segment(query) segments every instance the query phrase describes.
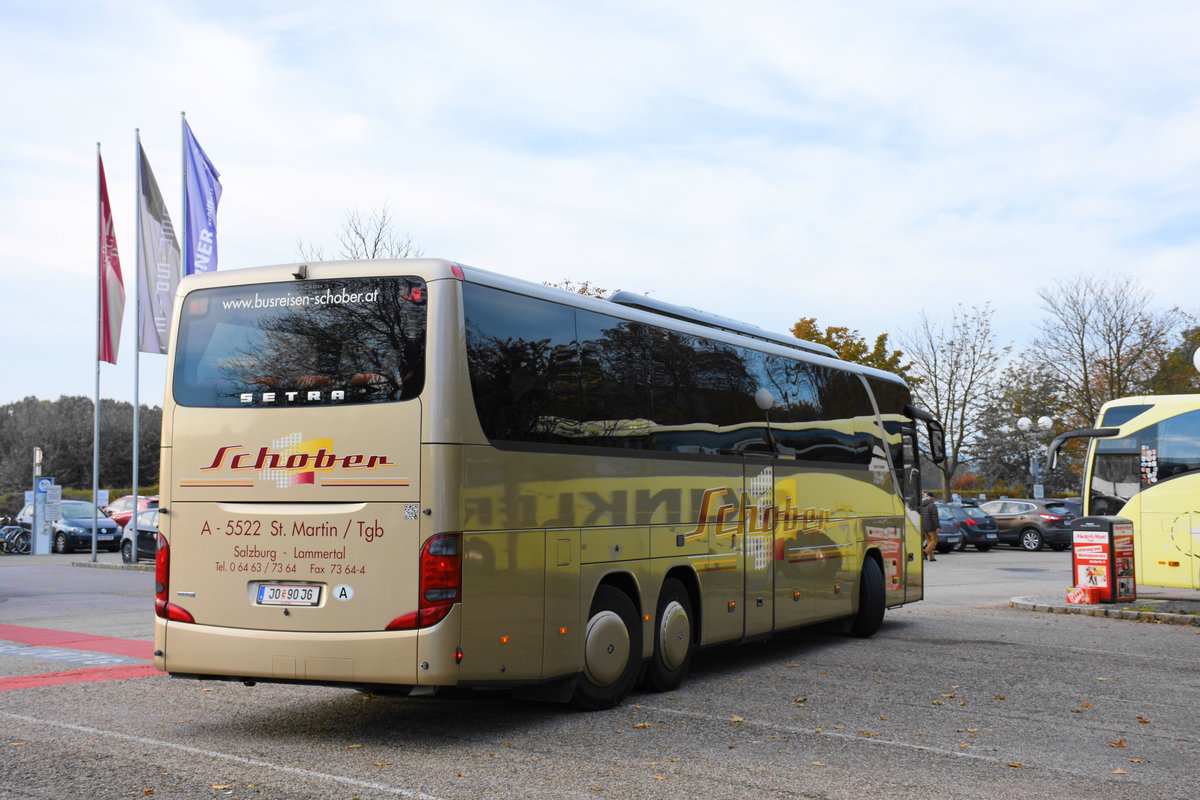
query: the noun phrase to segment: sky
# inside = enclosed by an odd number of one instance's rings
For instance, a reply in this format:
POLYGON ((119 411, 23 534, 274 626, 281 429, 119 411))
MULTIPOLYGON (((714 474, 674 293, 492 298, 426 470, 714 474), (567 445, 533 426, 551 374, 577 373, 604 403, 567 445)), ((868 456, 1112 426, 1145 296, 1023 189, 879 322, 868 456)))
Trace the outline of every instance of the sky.
POLYGON ((1200 5, 1190 2, 935 2, 710 2, 703 0, 607 2, 337 2, 0 0, 0 273, 5 291, 0 318, 0 402, 96 393, 96 143, 102 150, 128 299, 118 364, 100 367, 102 397, 131 401, 137 363, 142 404, 162 405, 166 356, 135 353, 132 280, 135 273, 135 128, 177 227, 181 227, 181 111, 221 176, 223 193, 217 217, 220 270, 299 261, 301 240, 334 255, 347 212, 387 209, 422 253, 535 281, 572 281, 638 292, 785 332, 801 317, 899 339, 925 316, 947 320, 957 307, 991 307, 998 343, 1026 348, 1045 314, 1037 295, 1079 275, 1131 274, 1153 293, 1155 306, 1200 310, 1200 5))

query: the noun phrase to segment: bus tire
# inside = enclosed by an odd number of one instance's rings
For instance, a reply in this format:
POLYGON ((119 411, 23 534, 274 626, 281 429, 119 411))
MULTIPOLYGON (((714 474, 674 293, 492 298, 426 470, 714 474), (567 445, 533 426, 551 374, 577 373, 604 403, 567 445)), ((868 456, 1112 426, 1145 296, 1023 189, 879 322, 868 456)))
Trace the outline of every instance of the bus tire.
POLYGON ((586 710, 599 710, 613 707, 629 694, 640 672, 642 652, 642 641, 639 616, 634 604, 626 594, 613 586, 603 585, 598 588, 590 610, 583 643, 583 669, 576 684, 573 705, 586 710))
POLYGON ((872 557, 867 557, 864 561, 860 577, 859 590, 859 608, 849 628, 850 635, 861 638, 869 637, 878 631, 882 624, 886 603, 884 577, 879 564, 872 557))
POLYGON ((654 691, 669 691, 678 687, 687 674, 694 649, 694 629, 691 597, 682 583, 672 577, 664 581, 660 594, 654 632, 654 651, 649 663, 645 684, 654 691))

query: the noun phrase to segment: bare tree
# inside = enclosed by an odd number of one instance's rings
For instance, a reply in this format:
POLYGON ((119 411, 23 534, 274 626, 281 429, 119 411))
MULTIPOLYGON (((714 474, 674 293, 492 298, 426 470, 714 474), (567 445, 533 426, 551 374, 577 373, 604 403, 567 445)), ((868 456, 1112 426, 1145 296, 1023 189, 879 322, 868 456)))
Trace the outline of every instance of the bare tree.
POLYGON ((957 469, 965 460, 981 429, 981 418, 996 387, 998 368, 1010 350, 1009 346, 997 347, 991 323, 994 311, 990 307, 966 309, 959 304, 948 322, 931 320, 923 311, 916 331, 901 333, 900 338, 906 354, 912 361, 907 373, 912 376, 915 400, 940 419, 945 427, 947 449, 946 460, 937 467, 942 474, 943 495, 949 497, 951 481, 957 469))
POLYGON ((1108 400, 1145 391, 1170 349, 1168 340, 1186 319, 1177 307, 1164 313, 1151 308, 1151 294, 1129 276, 1092 277, 1081 275, 1039 290, 1043 309, 1049 314, 1039 325, 1039 334, 1033 342, 1031 357, 1036 363, 1055 371, 1063 382, 1068 404, 1074 413, 1077 425, 1089 425, 1096 419, 1100 408, 1108 400))
MULTIPOLYGON (((340 245, 339 258, 351 260, 370 259, 394 259, 420 257, 423 253, 414 243, 410 235, 398 233, 391 213, 386 204, 378 210, 365 215, 356 208, 347 212, 345 223, 336 235, 340 245)), ((323 248, 298 238, 297 250, 303 261, 324 261, 323 248)))
POLYGON ((544 285, 550 286, 563 289, 584 295, 601 299, 605 298, 610 292, 585 280, 581 282, 575 282, 568 279, 555 282, 549 281, 543 281, 544 285))

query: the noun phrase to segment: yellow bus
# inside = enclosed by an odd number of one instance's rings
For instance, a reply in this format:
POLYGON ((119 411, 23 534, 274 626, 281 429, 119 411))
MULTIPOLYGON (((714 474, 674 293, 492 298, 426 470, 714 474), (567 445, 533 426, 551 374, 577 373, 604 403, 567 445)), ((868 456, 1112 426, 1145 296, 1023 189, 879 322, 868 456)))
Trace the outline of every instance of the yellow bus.
POLYGON ((263 267, 187 277, 177 290, 164 411, 156 614, 156 665, 174 675, 234 680, 334 684, 426 694, 440 687, 507 686, 525 695, 600 709, 619 703, 637 683, 662 691, 680 685, 696 647, 766 637, 775 631, 831 621, 853 635, 870 636, 880 627, 886 609, 922 599, 917 421, 940 453, 942 430, 896 376, 839 360, 829 348, 627 292, 601 300, 441 260, 411 259, 263 267))
POLYGON ((1127 397, 1111 401, 1102 406, 1096 428, 1067 432, 1055 438, 1050 447, 1051 466, 1062 444, 1072 438, 1089 438, 1084 472, 1083 513, 1094 515, 1118 515, 1132 520, 1135 532, 1135 581, 1145 585, 1200 589, 1200 451, 1200 394, 1127 397))

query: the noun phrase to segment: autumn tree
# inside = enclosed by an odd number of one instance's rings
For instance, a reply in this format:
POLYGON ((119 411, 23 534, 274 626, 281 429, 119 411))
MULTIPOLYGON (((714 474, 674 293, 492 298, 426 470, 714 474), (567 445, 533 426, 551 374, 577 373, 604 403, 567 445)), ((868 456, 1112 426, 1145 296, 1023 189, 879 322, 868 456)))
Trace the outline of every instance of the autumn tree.
POLYGON ((822 330, 814 317, 802 317, 790 330, 799 339, 829 346, 844 360, 873 367, 899 375, 907 380, 912 380, 908 371, 911 364, 906 364, 903 351, 889 347, 888 333, 881 333, 875 339, 873 345, 869 345, 859 331, 843 326, 828 326, 822 330))
POLYGON ((1194 362, 1194 355, 1200 347, 1200 328, 1193 327, 1181 332, 1178 344, 1161 357, 1156 371, 1147 384, 1147 393, 1160 394, 1200 393, 1200 374, 1194 362))
MULTIPOLYGON (((408 234, 401 235, 396 229, 394 218, 386 204, 378 210, 365 215, 356 208, 347 212, 342 228, 336 234, 340 247, 337 258, 350 260, 375 259, 395 259, 419 257, 423 254, 408 234)), ((297 248, 300 258, 305 261, 325 261, 323 248, 298 238, 297 248)))
POLYGON ((1080 275, 1038 290, 1046 316, 1041 322, 1030 355, 1039 364, 1057 373, 1077 425, 1086 426, 1094 422, 1102 405, 1109 400, 1147 391, 1169 349, 1168 341, 1186 318, 1177 307, 1164 312, 1152 309, 1150 293, 1129 276, 1096 277, 1080 275))
POLYGON ((988 306, 968 309, 958 305, 948 320, 933 320, 923 311, 916 329, 900 334, 904 350, 912 361, 908 371, 912 377, 915 400, 939 419, 945 428, 947 450, 945 460, 937 466, 941 473, 944 496, 949 497, 952 479, 959 467, 967 458, 981 428, 981 418, 990 398, 998 388, 998 370, 1010 348, 997 346, 991 322, 994 311, 988 306))

